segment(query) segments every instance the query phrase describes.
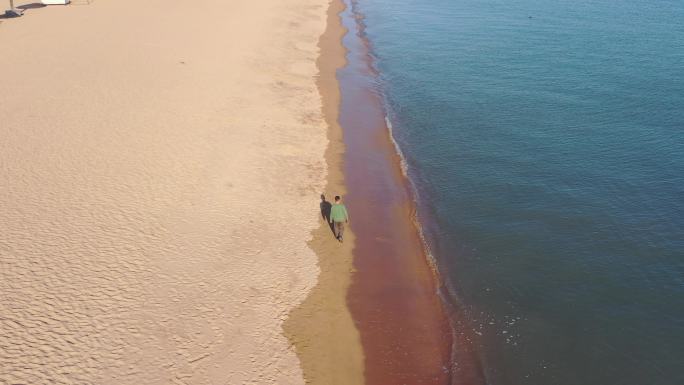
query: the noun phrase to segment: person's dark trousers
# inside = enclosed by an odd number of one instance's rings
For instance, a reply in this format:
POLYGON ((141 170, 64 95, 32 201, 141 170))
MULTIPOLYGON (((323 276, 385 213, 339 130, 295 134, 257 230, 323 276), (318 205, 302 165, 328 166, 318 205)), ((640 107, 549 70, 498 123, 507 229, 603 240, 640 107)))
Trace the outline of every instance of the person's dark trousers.
POLYGON ((344 231, 344 222, 336 222, 335 220, 334 225, 334 232, 337 239, 342 239, 344 231))

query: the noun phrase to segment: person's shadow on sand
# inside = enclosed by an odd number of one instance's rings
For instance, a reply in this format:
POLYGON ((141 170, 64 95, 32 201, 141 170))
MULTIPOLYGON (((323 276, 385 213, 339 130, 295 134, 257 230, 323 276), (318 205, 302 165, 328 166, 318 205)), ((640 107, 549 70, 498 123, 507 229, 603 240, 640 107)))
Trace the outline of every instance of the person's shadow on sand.
POLYGON ((47 5, 40 3, 29 3, 31 4, 27 4, 16 6, 16 9, 19 10, 19 14, 13 13, 8 10, 4 14, 0 14, 0 19, 6 19, 18 17, 25 13, 24 12, 24 11, 32 9, 41 8, 47 7, 47 5))
POLYGON ((331 210, 332 204, 326 200, 325 195, 321 193, 321 199, 320 208, 322 217, 323 217, 333 233, 334 235, 334 228, 330 221, 331 210))

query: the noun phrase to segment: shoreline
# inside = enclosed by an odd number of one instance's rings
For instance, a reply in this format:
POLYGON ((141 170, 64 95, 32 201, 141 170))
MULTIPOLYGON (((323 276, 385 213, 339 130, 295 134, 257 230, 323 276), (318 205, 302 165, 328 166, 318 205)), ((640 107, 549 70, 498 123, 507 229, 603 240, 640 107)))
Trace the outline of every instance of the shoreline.
MULTIPOLYGON (((432 219, 421 215, 421 206, 418 187, 411 178, 409 165, 399 144, 394 136, 394 127, 391 117, 391 108, 386 99, 382 85, 379 83, 372 88, 380 94, 381 103, 379 107, 382 111, 384 123, 393 152, 397 159, 396 163, 401 172, 400 179, 403 187, 407 190, 409 197, 409 219, 419 237, 423 255, 433 275, 436 293, 442 303, 442 308, 447 317, 450 326, 451 350, 449 363, 450 377, 449 383, 453 385, 481 385, 487 383, 486 376, 477 348, 473 343, 475 339, 472 330, 461 308, 440 271, 440 263, 435 254, 428 228, 437 224, 432 219)), ((376 66, 377 57, 372 53, 373 47, 366 34, 365 16, 361 13, 354 10, 354 18, 358 26, 360 35, 367 52, 367 61, 372 74, 377 77, 379 71, 376 66)), ((349 0, 355 7, 359 0, 349 0)))
POLYGON ((291 313, 284 326, 288 338, 295 347, 307 384, 384 384, 410 381, 432 384, 451 384, 449 365, 452 332, 437 291, 439 284, 420 237, 408 181, 402 171, 401 161, 386 123, 383 106, 370 81, 374 76, 368 43, 358 36, 360 26, 353 15, 352 4, 344 0, 333 0, 330 4, 326 32, 319 41, 320 55, 317 63, 320 73, 318 84, 328 129, 329 145, 325 153, 329 172, 325 191, 332 195, 346 195, 351 217, 351 226, 343 246, 336 243, 326 222, 313 232, 310 246, 317 254, 321 272, 317 285, 303 303, 291 313), (373 177, 354 172, 366 168, 349 161, 370 154, 379 154, 378 163, 389 184, 385 193, 397 200, 388 211, 362 207, 364 201, 378 198, 355 188, 364 182, 345 184, 348 179, 373 177), (349 102, 353 109, 367 107, 366 122, 349 120, 349 102), (364 262, 375 259, 376 253, 392 255, 392 260, 374 266, 364 262), (349 93, 349 86, 360 87, 361 99, 349 93), (373 151, 358 146, 359 141, 374 143, 373 151), (388 247, 388 238, 396 238, 400 246, 388 247), (359 213, 381 214, 374 220, 370 215, 365 220, 359 213), (386 227, 383 218, 394 224, 386 227), (364 130, 369 137, 359 137, 364 130), (391 271, 388 277, 382 277, 386 271, 391 271), (371 127, 364 123, 376 121, 371 127))
POLYGON ((445 309, 438 294, 439 278, 431 265, 416 222, 416 207, 407 177, 404 173, 401 157, 389 129, 382 96, 378 92, 376 79, 378 75, 373 62, 370 44, 363 32, 363 16, 355 10, 356 2, 347 0, 348 10, 342 15, 343 23, 351 32, 345 38, 344 44, 349 49, 348 64, 339 74, 343 97, 340 118, 345 134, 347 149, 345 156, 345 174, 350 182, 349 204, 352 218, 355 212, 372 213, 370 217, 356 217, 351 226, 359 236, 354 253, 354 265, 357 271, 349 295, 349 305, 360 332, 366 358, 366 384, 414 382, 446 385, 452 381, 450 370, 452 333, 445 309))

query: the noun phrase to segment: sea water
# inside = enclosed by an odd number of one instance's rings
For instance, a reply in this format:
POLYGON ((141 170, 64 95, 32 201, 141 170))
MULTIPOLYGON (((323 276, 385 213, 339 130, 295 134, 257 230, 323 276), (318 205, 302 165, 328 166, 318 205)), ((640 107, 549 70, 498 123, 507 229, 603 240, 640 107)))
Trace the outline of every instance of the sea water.
POLYGON ((364 25, 378 72, 378 89, 386 99, 388 117, 417 195, 419 214, 429 246, 449 289, 449 294, 463 313, 488 383, 498 385, 684 385, 684 0, 356 0, 354 9, 364 25))

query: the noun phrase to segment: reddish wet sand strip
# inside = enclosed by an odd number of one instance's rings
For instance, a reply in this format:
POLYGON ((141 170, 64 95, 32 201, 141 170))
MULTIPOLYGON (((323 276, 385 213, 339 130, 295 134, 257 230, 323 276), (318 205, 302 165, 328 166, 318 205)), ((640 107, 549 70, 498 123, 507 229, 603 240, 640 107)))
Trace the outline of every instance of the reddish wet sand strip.
POLYGON ((348 295, 348 304, 360 333, 365 355, 365 370, 366 384, 450 384, 450 357, 451 335, 449 324, 436 291, 436 280, 427 262, 417 230, 411 221, 413 206, 410 192, 401 173, 399 159, 392 146, 385 122, 381 100, 373 86, 375 77, 368 61, 368 47, 358 34, 358 26, 349 8, 342 15, 343 24, 351 31, 343 40, 349 50, 347 66, 338 72, 342 96, 340 122, 343 128, 346 148, 345 159, 345 176, 349 192, 347 202, 350 212, 352 228, 357 238, 354 253, 354 265, 356 269, 348 295))

